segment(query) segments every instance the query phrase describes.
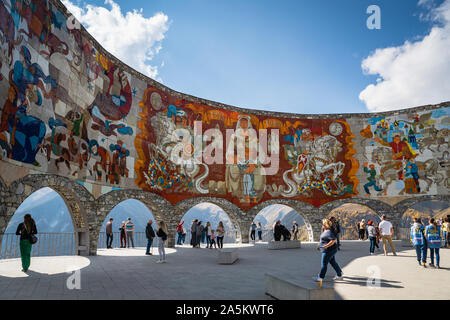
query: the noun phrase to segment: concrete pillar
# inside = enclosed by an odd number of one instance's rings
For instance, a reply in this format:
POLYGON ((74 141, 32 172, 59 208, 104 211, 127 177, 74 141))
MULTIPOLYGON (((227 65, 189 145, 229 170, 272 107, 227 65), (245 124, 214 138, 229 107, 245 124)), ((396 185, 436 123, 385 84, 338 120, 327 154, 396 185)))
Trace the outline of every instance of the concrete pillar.
POLYGON ((244 243, 249 243, 249 233, 251 222, 249 221, 244 220, 240 220, 239 222, 239 226, 241 234, 241 242, 244 243))
POLYGON ((175 246, 176 240, 176 226, 175 226, 172 224, 171 223, 168 227, 168 247, 170 248, 174 248, 175 246))

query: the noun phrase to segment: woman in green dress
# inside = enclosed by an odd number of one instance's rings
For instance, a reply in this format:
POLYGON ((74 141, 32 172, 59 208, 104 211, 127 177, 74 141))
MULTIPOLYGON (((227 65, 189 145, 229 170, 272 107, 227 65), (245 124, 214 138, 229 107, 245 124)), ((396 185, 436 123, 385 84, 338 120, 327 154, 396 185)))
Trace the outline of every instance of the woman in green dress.
POLYGON ((16 231, 16 235, 20 235, 20 252, 22 263, 22 272, 27 272, 30 265, 31 260, 32 240, 32 235, 37 234, 37 231, 35 222, 32 218, 30 214, 25 214, 24 218, 24 222, 19 224, 16 231))

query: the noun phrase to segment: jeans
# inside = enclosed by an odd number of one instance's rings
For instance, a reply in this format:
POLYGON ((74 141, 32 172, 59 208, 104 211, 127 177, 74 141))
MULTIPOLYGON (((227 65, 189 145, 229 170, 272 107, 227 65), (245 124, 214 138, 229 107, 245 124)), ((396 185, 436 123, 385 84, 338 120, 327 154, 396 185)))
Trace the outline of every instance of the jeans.
POLYGON ((206 237, 207 248, 211 245, 212 247, 211 241, 211 237, 212 236, 208 235, 206 237))
POLYGON ((258 231, 258 236, 259 240, 263 241, 262 240, 262 231, 258 231))
POLYGON ((177 241, 177 245, 181 245, 182 243, 183 235, 181 231, 179 231, 177 232, 178 236, 177 241))
POLYGON ((125 233, 121 233, 120 236, 120 240, 121 248, 125 248, 126 246, 126 235, 125 233))
POLYGON ((225 237, 221 236, 217 236, 217 242, 218 248, 223 248, 223 238, 225 237))
POLYGON ((251 236, 250 234, 251 240, 255 240, 255 230, 251 230, 251 236))
POLYGON ((422 262, 426 262, 427 254, 427 245, 425 244, 421 244, 423 245, 415 245, 416 253, 418 262, 420 263, 422 260, 422 262))
POLYGON ((327 271, 327 266, 329 262, 336 272, 338 276, 342 276, 342 271, 337 263, 335 259, 335 256, 338 251, 336 247, 335 249, 333 249, 329 252, 324 252, 322 253, 321 262, 321 270, 319 276, 319 278, 323 279, 324 278, 327 271))
POLYGON ((191 244, 194 248, 197 244, 196 240, 197 240, 196 232, 192 232, 191 235, 191 244))
POLYGON ((134 249, 134 245, 133 232, 126 231, 128 232, 126 232, 128 246, 127 246, 129 249, 130 245, 130 241, 132 246, 134 249))
POLYGON ((444 245, 444 247, 447 247, 448 245, 448 233, 447 231, 443 231, 444 245))
POLYGON ((376 237, 371 236, 369 237, 370 243, 370 253, 374 253, 376 244, 376 237))
POLYGON ((106 234, 106 244, 107 248, 112 248, 113 239, 113 235, 112 233, 110 234, 106 234))
POLYGON ((163 239, 159 237, 158 240, 158 248, 159 256, 160 260, 165 260, 165 251, 164 244, 165 246, 165 241, 163 241, 163 239))
POLYGON ((153 241, 153 239, 151 238, 149 238, 147 244, 146 254, 149 254, 150 253, 150 249, 152 245, 153 241))
POLYGON ((434 257, 436 253, 436 266, 439 266, 440 261, 439 248, 430 248, 430 256, 431 264, 434 264, 434 257))

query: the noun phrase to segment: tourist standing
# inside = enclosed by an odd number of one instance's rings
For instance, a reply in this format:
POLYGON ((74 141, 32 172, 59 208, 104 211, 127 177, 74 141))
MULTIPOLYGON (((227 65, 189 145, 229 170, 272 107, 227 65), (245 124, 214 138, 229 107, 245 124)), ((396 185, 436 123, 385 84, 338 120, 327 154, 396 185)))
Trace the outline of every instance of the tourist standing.
POLYGON ((126 228, 126 233, 128 246, 127 247, 129 248, 131 242, 132 248, 136 247, 134 245, 134 233, 135 227, 133 222, 132 222, 130 217, 129 217, 125 226, 126 228))
POLYGON ((365 219, 362 219, 359 224, 359 240, 364 240, 366 230, 365 219))
POLYGON ((214 248, 217 249, 216 244, 215 238, 216 238, 214 231, 215 230, 211 230, 211 236, 210 245, 210 249, 212 249, 212 245, 214 244, 214 248))
POLYGON ((198 246, 198 248, 201 248, 201 242, 203 230, 204 228, 202 224, 202 221, 200 221, 197 223, 196 230, 196 243, 198 246))
POLYGON ((159 223, 159 227, 156 234, 158 237, 158 245, 159 259, 156 263, 166 263, 165 246, 165 241, 167 240, 168 234, 168 230, 166 225, 164 221, 160 221, 159 223))
POLYGON ((375 250, 377 234, 376 233, 376 229, 373 225, 373 221, 371 220, 369 220, 367 224, 368 226, 368 235, 370 242, 370 247, 369 249, 370 255, 373 255, 375 250))
POLYGON ((147 255, 152 255, 151 250, 152 244, 155 237, 155 233, 153 228, 152 225, 152 220, 149 220, 147 224, 145 232, 146 232, 146 237, 148 241, 147 243, 146 254, 147 255))
POLYGON ((32 218, 30 214, 24 214, 24 222, 19 224, 16 230, 16 235, 20 235, 20 253, 22 265, 22 271, 27 272, 29 268, 31 261, 31 253, 33 241, 33 235, 37 234, 36 222, 32 218))
POLYGON ((113 237, 112 225, 113 219, 114 218, 110 218, 108 222, 107 221, 105 229, 106 235, 106 245, 107 249, 112 249, 113 237))
POLYGON ((397 255, 395 249, 392 239, 392 238, 394 231, 392 224, 392 223, 386 220, 387 219, 386 215, 382 215, 382 221, 380 222, 379 227, 381 235, 383 242, 384 253, 386 257, 388 255, 387 246, 387 242, 388 242, 390 246, 394 256, 396 256, 397 255))
POLYGON ((298 225, 296 221, 293 221, 292 232, 293 236, 293 240, 297 240, 299 229, 298 225))
POLYGON ((186 236, 186 232, 184 226, 182 226, 182 244, 186 243, 185 242, 186 236))
POLYGON ((191 244, 193 248, 195 248, 197 243, 196 244, 197 236, 197 224, 198 220, 197 219, 193 219, 195 220, 192 220, 191 231, 191 244))
POLYGON ((217 228, 216 227, 217 239, 217 245, 219 249, 222 249, 223 247, 223 240, 225 233, 225 229, 223 224, 222 221, 220 221, 217 228))
POLYGON ((444 220, 443 226, 442 227, 443 233, 444 247, 448 248, 449 247, 450 229, 450 222, 448 218, 446 217, 444 220))
POLYGON ((182 241, 183 234, 182 231, 183 233, 183 228, 184 220, 182 220, 178 225, 176 230, 178 238, 177 239, 177 245, 181 245, 182 241))
POLYGON ((262 241, 262 226, 261 222, 258 222, 257 230, 258 236, 259 241, 262 241))
POLYGON ((209 221, 206 224, 204 231, 206 234, 206 241, 207 247, 206 247, 207 249, 210 245, 211 241, 211 225, 209 221))
POLYGON ((207 232, 206 227, 201 224, 201 243, 205 243, 206 239, 207 232))
POLYGON ((441 246, 440 227, 436 222, 434 218, 431 218, 429 224, 425 229, 426 238, 428 245, 430 249, 430 261, 431 259, 430 267, 435 267, 439 269, 440 267, 440 259, 439 250, 441 246), (436 256, 436 265, 434 265, 434 256, 436 256))
POLYGON ((329 219, 323 219, 322 223, 324 232, 321 234, 319 248, 321 252, 321 269, 319 275, 312 278, 319 283, 320 287, 327 271, 327 266, 329 262, 336 272, 337 275, 332 280, 343 280, 343 274, 341 269, 335 259, 335 256, 338 250, 337 245, 337 241, 334 232, 332 232, 331 228, 333 224, 329 219))
POLYGON ((126 243, 127 245, 126 238, 126 222, 124 221, 123 220, 120 229, 119 227, 120 234, 120 238, 121 248, 126 248, 126 243))
POLYGON ((250 236, 251 240, 255 241, 256 239, 255 234, 256 236, 256 230, 257 226, 255 222, 253 221, 251 225, 251 232, 250 236))
POLYGON ((422 266, 426 267, 427 247, 426 239, 424 233, 425 228, 424 227, 422 223, 420 217, 419 219, 418 217, 413 220, 415 221, 412 227, 411 228, 410 237, 411 235, 411 240, 416 250, 417 259, 419 264, 420 265, 424 265, 422 266))

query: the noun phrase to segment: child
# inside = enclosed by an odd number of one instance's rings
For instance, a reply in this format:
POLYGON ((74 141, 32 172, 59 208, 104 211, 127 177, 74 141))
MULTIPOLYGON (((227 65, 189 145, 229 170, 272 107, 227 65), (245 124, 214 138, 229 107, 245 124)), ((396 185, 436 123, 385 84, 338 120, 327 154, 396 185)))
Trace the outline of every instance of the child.
POLYGON ((208 247, 212 249, 212 245, 214 244, 214 248, 217 249, 216 245, 215 238, 216 237, 214 233, 214 230, 211 230, 211 234, 210 247, 208 247))

